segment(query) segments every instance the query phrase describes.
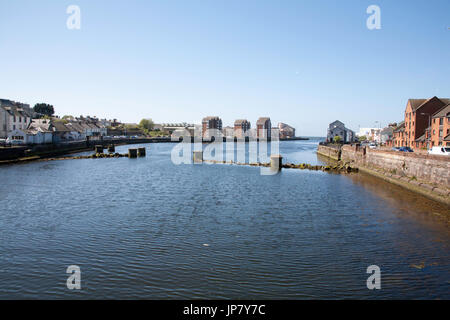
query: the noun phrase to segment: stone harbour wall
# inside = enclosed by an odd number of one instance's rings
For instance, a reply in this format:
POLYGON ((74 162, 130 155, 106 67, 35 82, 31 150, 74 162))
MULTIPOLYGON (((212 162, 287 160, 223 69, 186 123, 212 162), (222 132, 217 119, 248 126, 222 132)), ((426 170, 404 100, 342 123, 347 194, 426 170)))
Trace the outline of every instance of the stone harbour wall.
POLYGON ((405 177, 415 180, 421 181, 446 188, 450 188, 450 157, 446 156, 410 153, 403 152, 374 150, 361 148, 355 145, 346 145, 342 147, 341 156, 342 161, 349 161, 354 163, 360 167, 362 166, 371 169, 376 169, 384 171, 394 176, 405 177))
POLYGON ((321 155, 337 161, 339 161, 341 157, 341 147, 338 145, 319 145, 318 148, 317 153, 321 155))
POLYGON ((399 152, 388 150, 374 150, 356 145, 345 145, 340 148, 339 152, 332 146, 319 145, 318 149, 318 153, 331 159, 340 161, 352 167, 356 167, 362 172, 364 172, 422 195, 450 206, 450 156, 433 155, 414 153, 399 152))

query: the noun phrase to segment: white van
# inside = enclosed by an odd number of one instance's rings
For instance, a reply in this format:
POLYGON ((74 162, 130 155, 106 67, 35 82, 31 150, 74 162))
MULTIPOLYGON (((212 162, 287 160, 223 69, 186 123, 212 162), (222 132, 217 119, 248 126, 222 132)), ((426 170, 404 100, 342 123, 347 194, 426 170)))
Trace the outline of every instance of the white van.
POLYGON ((450 148, 448 145, 447 147, 443 146, 435 146, 428 150, 428 154, 441 155, 450 155, 450 148))

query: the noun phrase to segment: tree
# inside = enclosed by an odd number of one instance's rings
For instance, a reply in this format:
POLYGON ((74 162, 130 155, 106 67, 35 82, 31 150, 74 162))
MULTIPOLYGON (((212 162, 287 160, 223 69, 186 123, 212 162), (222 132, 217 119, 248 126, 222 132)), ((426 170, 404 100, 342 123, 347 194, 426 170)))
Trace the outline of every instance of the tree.
POLYGON ((341 138, 340 136, 339 136, 335 136, 333 139, 334 143, 338 144, 339 142, 340 144, 341 138))
POLYGON ((153 119, 142 119, 139 124, 139 127, 150 131, 153 130, 154 124, 152 120, 153 119))
POLYGON ((53 105, 42 103, 37 103, 33 108, 33 110, 37 113, 44 115, 51 116, 55 113, 53 105))
POLYGON ((368 138, 364 135, 365 136, 360 136, 359 139, 358 137, 359 141, 363 142, 361 141, 366 141, 367 139, 368 138))

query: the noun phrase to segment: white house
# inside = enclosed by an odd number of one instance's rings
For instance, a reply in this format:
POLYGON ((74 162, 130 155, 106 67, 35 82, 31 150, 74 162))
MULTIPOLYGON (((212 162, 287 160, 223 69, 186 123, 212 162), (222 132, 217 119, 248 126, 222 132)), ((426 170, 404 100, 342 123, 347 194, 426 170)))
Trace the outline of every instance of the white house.
POLYGON ((8 133, 16 129, 23 130, 27 129, 30 123, 34 113, 28 104, 25 104, 4 99, 0 99, 0 138, 4 138, 10 135, 8 133))
POLYGON ((46 131, 42 131, 39 129, 34 128, 30 129, 24 129, 26 130, 17 129, 13 130, 8 133, 8 138, 11 140, 18 140, 23 142, 23 144, 41 144, 52 143, 53 137, 52 132, 46 131))

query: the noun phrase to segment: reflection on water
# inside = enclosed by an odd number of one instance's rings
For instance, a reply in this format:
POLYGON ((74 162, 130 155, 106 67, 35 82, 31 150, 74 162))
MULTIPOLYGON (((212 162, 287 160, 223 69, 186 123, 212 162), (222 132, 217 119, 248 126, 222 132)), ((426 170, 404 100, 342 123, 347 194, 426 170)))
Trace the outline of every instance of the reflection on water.
MULTIPOLYGON (((280 175, 261 177, 259 168, 229 165, 173 165, 169 159, 173 144, 147 144, 147 159, 90 159, 31 163, 0 168, 0 253, 0 298, 243 298, 296 299, 305 298, 449 298, 450 252, 449 247, 448 208, 378 179, 361 174, 341 175, 301 170, 283 170, 280 175), (75 264, 82 269, 82 291, 73 292, 66 289, 66 267, 75 264), (382 290, 370 292, 366 287, 366 268, 373 264, 380 266, 382 273, 382 290)), ((322 163, 315 153, 318 140, 280 142, 281 152, 287 162, 322 163)), ((116 151, 123 152, 130 146, 119 146, 116 151)))

